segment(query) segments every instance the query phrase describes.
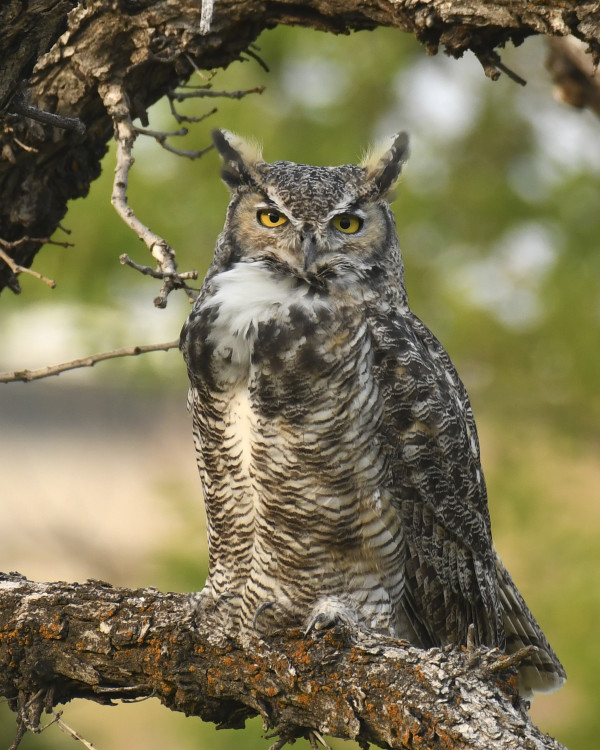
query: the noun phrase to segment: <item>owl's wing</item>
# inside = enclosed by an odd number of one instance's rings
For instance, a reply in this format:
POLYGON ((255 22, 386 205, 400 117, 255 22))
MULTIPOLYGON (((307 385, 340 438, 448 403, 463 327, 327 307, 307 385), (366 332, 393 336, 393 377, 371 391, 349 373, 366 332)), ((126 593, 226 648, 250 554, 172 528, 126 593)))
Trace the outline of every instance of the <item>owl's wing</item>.
POLYGON ((477 642, 503 648, 505 643, 502 609, 499 599, 485 483, 481 469, 476 429, 467 393, 446 351, 421 321, 405 308, 390 317, 378 316, 371 329, 375 347, 375 372, 385 403, 382 431, 389 460, 389 488, 403 520, 407 547, 405 611, 424 647, 451 643, 466 643, 468 625, 474 624, 477 642))

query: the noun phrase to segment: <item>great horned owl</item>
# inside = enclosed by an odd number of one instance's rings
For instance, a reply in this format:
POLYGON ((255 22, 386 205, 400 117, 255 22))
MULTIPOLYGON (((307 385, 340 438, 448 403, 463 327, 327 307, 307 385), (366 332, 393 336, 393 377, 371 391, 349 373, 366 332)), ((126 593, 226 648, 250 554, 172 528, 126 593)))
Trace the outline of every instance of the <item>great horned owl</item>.
POLYGON ((387 200, 407 156, 407 134, 397 135, 389 148, 374 154, 359 166, 317 167, 285 162, 265 163, 257 150, 227 131, 215 131, 212 138, 223 159, 223 178, 233 195, 203 288, 182 331, 181 343, 191 382, 189 401, 208 521, 209 577, 197 601, 206 616, 224 617, 232 628, 266 633, 286 625, 317 629, 341 621, 402 638, 423 647, 465 643, 471 623, 478 643, 512 651, 532 643, 539 649, 520 669, 521 691, 557 689, 565 680, 565 672, 494 549, 476 429, 467 393, 445 349, 409 308, 395 222, 387 200))

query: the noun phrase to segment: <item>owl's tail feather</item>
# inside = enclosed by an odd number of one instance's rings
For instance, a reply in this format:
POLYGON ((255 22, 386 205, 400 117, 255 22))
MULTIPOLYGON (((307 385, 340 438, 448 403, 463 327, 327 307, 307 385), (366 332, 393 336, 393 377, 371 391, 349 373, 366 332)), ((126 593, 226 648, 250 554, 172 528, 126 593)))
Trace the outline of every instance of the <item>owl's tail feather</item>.
POLYGON ((566 680, 565 670, 560 662, 499 557, 496 554, 496 567, 500 599, 504 612, 504 625, 506 633, 506 652, 513 653, 526 646, 533 645, 538 649, 519 666, 519 691, 523 697, 530 698, 533 691, 549 693, 559 689, 566 680))

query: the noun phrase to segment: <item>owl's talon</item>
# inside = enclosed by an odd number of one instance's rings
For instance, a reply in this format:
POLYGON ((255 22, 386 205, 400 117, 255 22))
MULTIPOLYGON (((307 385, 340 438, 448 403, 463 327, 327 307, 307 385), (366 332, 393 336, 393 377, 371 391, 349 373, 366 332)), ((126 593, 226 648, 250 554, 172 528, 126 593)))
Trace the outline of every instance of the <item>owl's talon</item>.
POLYGON ((334 614, 322 612, 313 617, 304 631, 304 637, 307 637, 313 631, 319 631, 331 628, 339 622, 339 617, 334 614))
POLYGON ((265 601, 260 604, 256 610, 253 619, 253 629, 258 632, 258 620, 260 616, 265 610, 269 609, 274 606, 275 606, 276 602, 274 601, 265 601))

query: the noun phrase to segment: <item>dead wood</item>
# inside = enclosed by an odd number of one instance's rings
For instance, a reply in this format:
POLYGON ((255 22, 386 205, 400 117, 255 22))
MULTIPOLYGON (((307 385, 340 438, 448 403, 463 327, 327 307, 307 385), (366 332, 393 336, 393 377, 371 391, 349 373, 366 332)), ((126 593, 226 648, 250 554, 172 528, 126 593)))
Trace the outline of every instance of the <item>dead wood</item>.
POLYGON ((432 750, 533 748, 559 750, 562 746, 533 726, 516 691, 514 663, 495 650, 455 648, 420 650, 385 637, 335 628, 315 637, 305 637, 301 631, 286 631, 264 641, 254 636, 237 639, 191 620, 187 595, 146 590, 127 590, 94 580, 81 584, 31 582, 15 574, 0 575, 0 692, 19 716, 20 728, 35 730, 44 711, 79 697, 102 703, 153 695, 171 709, 228 727, 241 728, 247 718, 260 713, 266 725, 285 739, 313 735, 329 735, 392 748, 428 748, 432 750))

